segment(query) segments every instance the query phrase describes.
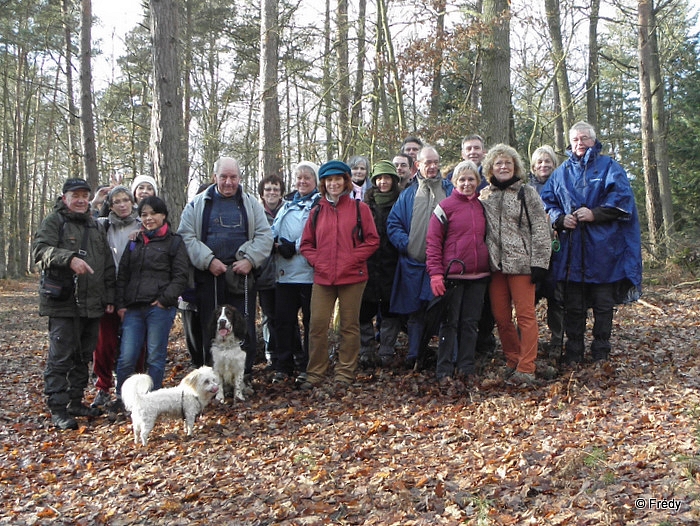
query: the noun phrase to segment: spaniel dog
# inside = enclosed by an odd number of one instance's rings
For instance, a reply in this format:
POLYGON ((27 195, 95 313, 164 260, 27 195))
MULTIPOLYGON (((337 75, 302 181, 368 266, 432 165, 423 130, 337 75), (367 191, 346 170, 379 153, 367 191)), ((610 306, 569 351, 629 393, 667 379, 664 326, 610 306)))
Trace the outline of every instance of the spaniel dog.
POLYGON ((195 419, 203 410, 206 405, 220 392, 217 376, 211 367, 204 366, 191 372, 185 376, 178 386, 152 391, 153 384, 151 377, 145 374, 135 374, 126 379, 122 387, 122 398, 126 409, 131 412, 131 417, 135 443, 138 444, 139 437, 143 446, 147 444, 149 434, 153 428, 157 419, 161 415, 168 415, 183 418, 185 431, 188 436, 192 436, 195 419))
POLYGON ((223 305, 216 308, 211 320, 210 329, 213 338, 211 348, 212 363, 214 371, 218 374, 221 381, 221 389, 216 397, 219 401, 224 401, 227 388, 233 388, 233 398, 244 401, 244 376, 246 353, 241 347, 241 342, 245 339, 247 332, 245 319, 232 305, 223 305))

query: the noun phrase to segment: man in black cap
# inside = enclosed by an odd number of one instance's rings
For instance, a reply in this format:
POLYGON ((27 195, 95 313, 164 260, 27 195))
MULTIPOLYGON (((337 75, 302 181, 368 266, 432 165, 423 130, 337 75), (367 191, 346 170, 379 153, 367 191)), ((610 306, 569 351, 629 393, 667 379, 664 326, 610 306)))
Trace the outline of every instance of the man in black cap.
POLYGON ((89 377, 89 364, 97 339, 100 319, 104 312, 112 312, 114 308, 115 266, 105 232, 94 219, 90 211, 90 187, 84 179, 72 178, 66 181, 52 213, 45 218, 36 233, 32 250, 34 262, 42 269, 39 315, 49 317, 49 349, 44 375, 46 401, 51 412, 53 425, 60 429, 77 429, 78 425, 75 416, 99 416, 100 409, 87 407, 82 401, 89 377))

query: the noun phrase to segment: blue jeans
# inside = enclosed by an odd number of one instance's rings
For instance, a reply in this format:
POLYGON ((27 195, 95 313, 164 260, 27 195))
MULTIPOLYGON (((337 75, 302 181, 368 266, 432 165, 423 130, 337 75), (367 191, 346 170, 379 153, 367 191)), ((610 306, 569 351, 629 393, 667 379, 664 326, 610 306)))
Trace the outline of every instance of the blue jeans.
POLYGON ((177 311, 176 307, 164 308, 149 305, 141 307, 127 309, 123 320, 120 353, 117 368, 117 382, 116 393, 120 395, 122 386, 127 377, 133 374, 145 340, 147 351, 147 372, 153 381, 154 389, 161 388, 167 356, 168 337, 177 311))

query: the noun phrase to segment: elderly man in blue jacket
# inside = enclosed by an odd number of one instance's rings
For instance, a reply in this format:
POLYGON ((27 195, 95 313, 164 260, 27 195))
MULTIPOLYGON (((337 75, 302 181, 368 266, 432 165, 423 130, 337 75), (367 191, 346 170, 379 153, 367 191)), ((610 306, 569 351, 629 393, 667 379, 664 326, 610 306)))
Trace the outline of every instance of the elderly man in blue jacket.
POLYGON ((406 359, 407 366, 413 367, 418 357, 419 349, 425 326, 424 320, 427 304, 434 297, 431 291, 429 277, 426 271, 426 238, 429 221, 436 205, 452 193, 453 184, 440 175, 440 157, 434 147, 427 145, 420 150, 417 159, 418 171, 416 178, 418 182, 410 185, 400 194, 387 219, 387 234, 390 241, 399 251, 399 258, 394 280, 390 302, 393 313, 408 315, 407 327, 409 348, 406 359))
POLYGON ((634 195, 625 171, 613 158, 601 154, 602 144, 597 140, 594 128, 586 122, 578 122, 570 130, 569 159, 557 168, 544 186, 541 196, 554 227, 559 233, 561 249, 553 258, 552 271, 563 294, 565 306, 565 330, 567 338, 564 359, 565 363, 573 364, 583 362, 587 309, 592 307, 594 320, 591 354, 594 361, 607 360, 611 349, 610 339, 615 304, 636 300, 641 292, 642 269, 640 229, 634 195))

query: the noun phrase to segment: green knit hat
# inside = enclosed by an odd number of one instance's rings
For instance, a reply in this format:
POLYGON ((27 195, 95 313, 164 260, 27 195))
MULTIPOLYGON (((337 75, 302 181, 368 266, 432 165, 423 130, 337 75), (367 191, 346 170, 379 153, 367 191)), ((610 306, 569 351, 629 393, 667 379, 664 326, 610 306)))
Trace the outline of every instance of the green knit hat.
POLYGON ((374 164, 372 171, 371 180, 372 184, 375 184, 376 178, 382 175, 391 175, 398 184, 399 180, 396 168, 393 163, 387 160, 382 160, 374 164))

